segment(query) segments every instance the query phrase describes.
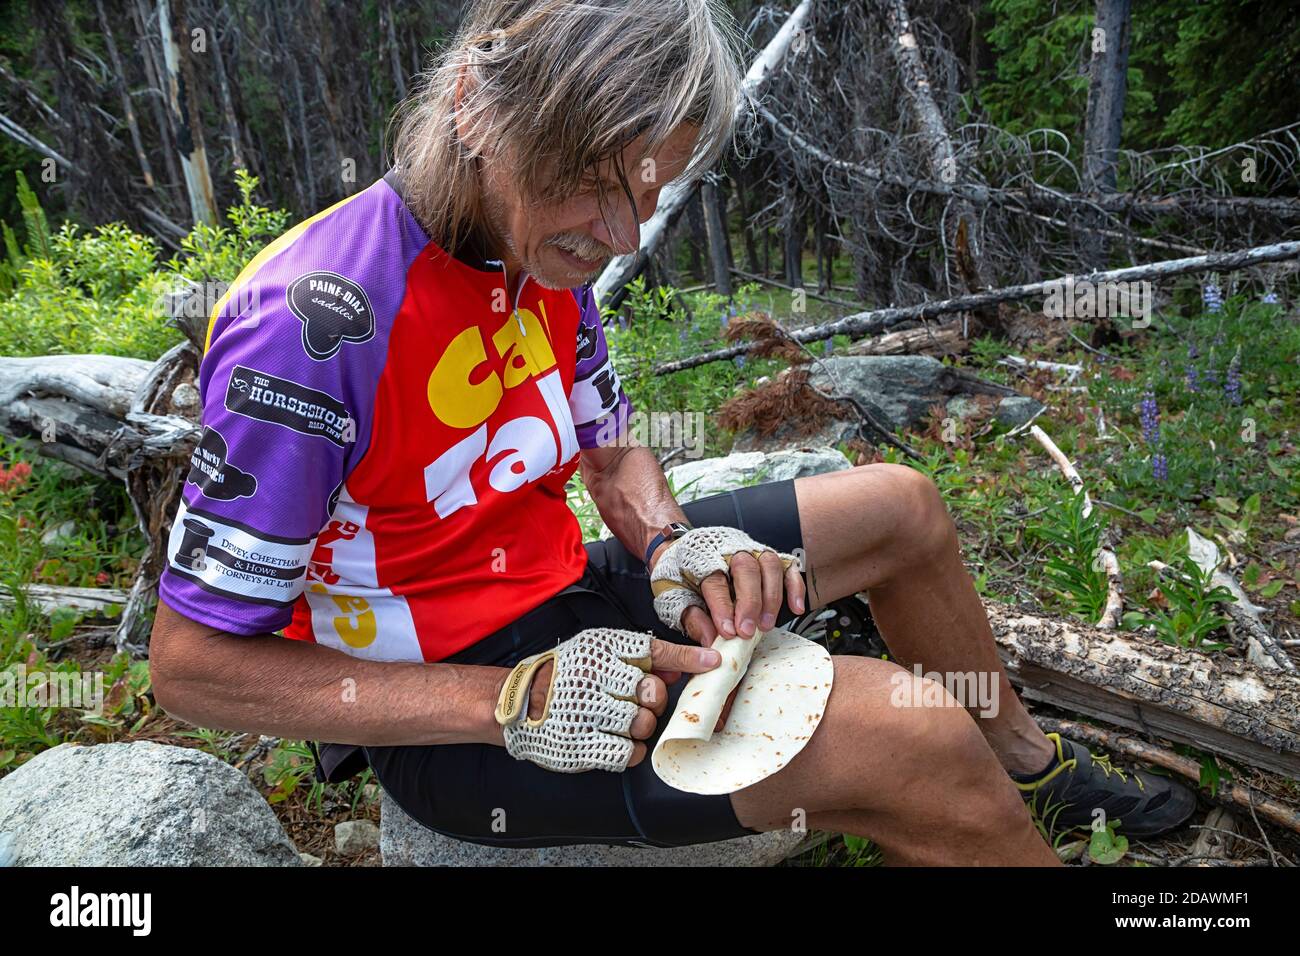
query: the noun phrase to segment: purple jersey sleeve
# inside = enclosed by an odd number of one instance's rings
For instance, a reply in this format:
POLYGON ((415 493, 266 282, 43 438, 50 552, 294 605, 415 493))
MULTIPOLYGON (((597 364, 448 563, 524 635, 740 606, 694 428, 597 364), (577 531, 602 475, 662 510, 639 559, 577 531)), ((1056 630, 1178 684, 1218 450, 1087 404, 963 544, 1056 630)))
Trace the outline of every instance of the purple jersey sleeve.
POLYGON ((396 196, 381 182, 283 235, 246 268, 217 309, 200 369, 201 437, 193 453, 169 541, 159 595, 169 606, 191 619, 237 634, 268 633, 289 625, 293 605, 303 590, 316 536, 337 504, 346 476, 366 452, 375 390, 386 359, 388 333, 404 293, 406 271, 423 243, 396 196))
POLYGON ((623 389, 611 360, 594 294, 589 285, 573 290, 581 311, 577 337, 577 360, 573 387, 569 400, 580 448, 594 448, 612 444, 625 433, 632 406, 623 389))

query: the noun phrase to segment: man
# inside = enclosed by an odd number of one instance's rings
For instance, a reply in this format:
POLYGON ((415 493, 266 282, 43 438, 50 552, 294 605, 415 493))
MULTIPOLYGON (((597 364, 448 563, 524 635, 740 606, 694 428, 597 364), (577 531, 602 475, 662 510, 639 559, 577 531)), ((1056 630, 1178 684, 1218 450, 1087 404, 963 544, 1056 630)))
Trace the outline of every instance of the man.
POLYGON ((172 713, 206 726, 355 745, 391 799, 428 827, 466 839, 511 846, 588 842, 666 846, 721 839, 806 821, 808 826, 872 837, 894 863, 1056 864, 1032 823, 1024 798, 1067 804, 1057 822, 1087 824, 1098 809, 1136 834, 1177 826, 1194 808, 1193 794, 1162 779, 1121 774, 1079 745, 1040 733, 1005 680, 981 604, 961 563, 954 527, 934 486, 914 469, 884 465, 766 485, 677 506, 653 454, 622 437, 630 407, 612 367, 589 282, 611 255, 632 252, 666 182, 714 162, 728 143, 739 86, 732 26, 716 0, 478 0, 424 90, 404 106, 390 175, 280 237, 250 263, 214 314, 201 370, 203 432, 174 525, 150 659, 156 699, 172 713), (939 691, 940 707, 896 705, 900 664, 838 656, 827 710, 807 746, 778 773, 731 795, 697 796, 666 787, 645 759, 689 675, 717 666, 714 640, 746 640, 811 608, 864 590, 896 662, 993 677, 1001 705, 976 716, 939 691), (615 539, 583 543, 564 488, 577 468, 615 539))

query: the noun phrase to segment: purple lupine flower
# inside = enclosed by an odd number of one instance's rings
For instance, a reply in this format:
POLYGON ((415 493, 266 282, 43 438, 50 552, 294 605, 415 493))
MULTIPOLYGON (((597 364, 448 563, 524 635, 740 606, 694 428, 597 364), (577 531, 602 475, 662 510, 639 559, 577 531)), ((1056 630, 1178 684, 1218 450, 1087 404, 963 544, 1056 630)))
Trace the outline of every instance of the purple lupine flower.
POLYGON ((1240 373, 1240 348, 1239 346, 1228 367, 1224 387, 1225 396, 1232 405, 1242 405, 1242 397, 1240 373))
POLYGON ((1211 366, 1206 368, 1203 374, 1203 382, 1207 385, 1213 385, 1217 383, 1217 371, 1211 366))
POLYGON ((1188 361, 1193 361, 1199 357, 1199 350, 1194 342, 1189 342, 1187 347, 1188 357, 1188 361))
POLYGON ((1140 416, 1143 439, 1148 443, 1154 445, 1159 443, 1160 436, 1159 410, 1152 390, 1148 389, 1144 392, 1140 407, 1140 416))
POLYGON ((1206 311, 1213 313, 1218 313, 1222 311, 1223 303, 1223 296, 1222 291, 1217 284, 1210 282, 1205 285, 1203 289, 1203 301, 1206 311))
POLYGON ((1261 302, 1265 304, 1279 304, 1279 298, 1276 292, 1270 290, 1261 297, 1261 302))
POLYGON ((1226 340, 1223 332, 1221 331, 1215 335, 1212 344, 1216 346, 1220 346, 1224 344, 1226 340))
POLYGON ((1165 454, 1158 453, 1152 456, 1152 469, 1153 477, 1159 481, 1165 481, 1168 477, 1168 464, 1165 454))
POLYGON ((1194 365, 1189 362, 1186 367, 1185 375, 1187 390, 1193 393, 1198 393, 1200 390, 1199 386, 1198 373, 1194 365))

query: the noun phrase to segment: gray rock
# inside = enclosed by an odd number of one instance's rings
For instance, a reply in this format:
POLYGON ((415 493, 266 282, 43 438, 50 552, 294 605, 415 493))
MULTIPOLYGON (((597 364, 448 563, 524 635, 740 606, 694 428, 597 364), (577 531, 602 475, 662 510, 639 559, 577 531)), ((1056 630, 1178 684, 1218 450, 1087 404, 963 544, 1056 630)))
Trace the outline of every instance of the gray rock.
POLYGON ((0 844, 6 844, 9 865, 66 866, 301 866, 301 859, 268 804, 242 773, 219 759, 195 749, 141 742, 89 745, 63 744, 36 756, 0 781, 0 844))
POLYGON ((949 416, 956 419, 966 419, 978 414, 981 405, 971 397, 959 396, 948 401, 946 405, 946 411, 949 416))
POLYGON ((786 450, 767 454, 759 452, 741 452, 718 458, 708 458, 684 463, 668 469, 667 474, 678 500, 683 503, 762 481, 779 481, 851 468, 851 463, 840 451, 829 447, 817 447, 804 450, 786 450))
POLYGON ((77 532, 76 521, 68 520, 57 526, 49 528, 42 534, 41 543, 48 546, 62 544, 74 538, 77 532))
POLYGON ((349 857, 359 856, 366 851, 379 845, 380 836, 379 829, 372 821, 366 820, 345 821, 335 825, 334 832, 336 849, 341 855, 349 857))
POLYGON ((597 844, 517 849, 486 846, 454 839, 427 829, 402 811, 392 800, 384 796, 381 806, 381 856, 385 866, 688 866, 772 866, 787 858, 805 838, 791 830, 772 831, 731 840, 674 848, 620 847, 597 844))
POLYGON ((1031 397, 1018 395, 1005 397, 999 402, 995 415, 995 421, 999 426, 1009 429, 1018 427, 1028 422, 1041 412, 1046 406, 1031 397))
POLYGON ((321 858, 305 852, 300 852, 299 857, 303 866, 310 867, 319 867, 323 866, 323 861, 321 858))

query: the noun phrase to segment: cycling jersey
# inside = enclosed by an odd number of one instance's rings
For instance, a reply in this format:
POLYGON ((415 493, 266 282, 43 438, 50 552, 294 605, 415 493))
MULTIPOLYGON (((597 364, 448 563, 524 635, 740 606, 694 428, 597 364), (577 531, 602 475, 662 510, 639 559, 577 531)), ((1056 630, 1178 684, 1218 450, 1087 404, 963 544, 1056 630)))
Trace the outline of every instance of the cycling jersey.
POLYGON ((524 275, 514 301, 508 303, 503 265, 450 256, 429 238, 407 208, 391 175, 289 230, 252 260, 214 310, 201 367, 202 428, 172 530, 159 594, 173 609, 195 620, 239 635, 278 631, 373 660, 439 661, 500 628, 580 578, 587 564, 582 535, 564 492, 580 453, 623 434, 630 407, 611 362, 591 288, 551 291, 524 275))

